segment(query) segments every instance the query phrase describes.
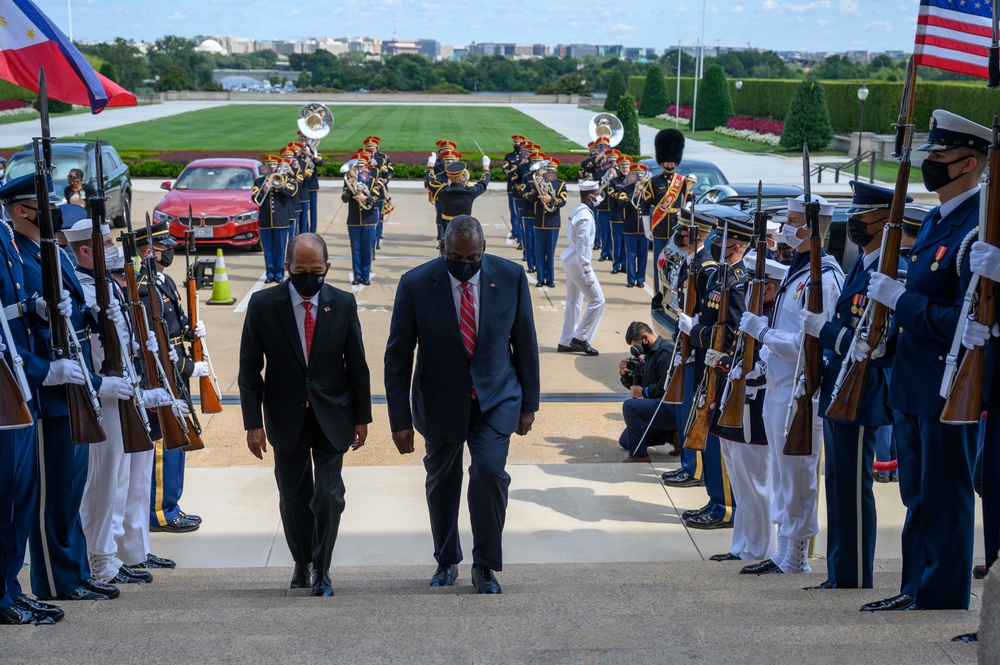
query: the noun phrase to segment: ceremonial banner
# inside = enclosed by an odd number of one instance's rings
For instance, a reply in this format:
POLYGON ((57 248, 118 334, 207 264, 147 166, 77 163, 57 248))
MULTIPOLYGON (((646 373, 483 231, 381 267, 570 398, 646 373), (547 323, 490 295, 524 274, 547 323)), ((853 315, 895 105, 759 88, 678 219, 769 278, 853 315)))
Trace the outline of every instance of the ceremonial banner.
POLYGON ((48 97, 72 104, 90 107, 94 114, 109 106, 136 106, 136 97, 113 82, 97 73, 90 64, 60 29, 29 0, 0 0, 0 78, 38 93, 39 68, 45 66, 48 97))
POLYGON ((987 78, 988 49, 992 43, 991 0, 921 0, 919 12, 914 55, 916 64, 979 77, 987 78))

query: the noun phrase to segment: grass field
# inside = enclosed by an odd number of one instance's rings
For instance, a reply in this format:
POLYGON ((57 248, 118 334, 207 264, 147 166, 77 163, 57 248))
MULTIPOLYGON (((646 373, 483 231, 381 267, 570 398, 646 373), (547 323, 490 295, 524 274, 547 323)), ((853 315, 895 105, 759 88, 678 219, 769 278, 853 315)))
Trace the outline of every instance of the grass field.
MULTIPOLYGON (((352 105, 329 107, 334 116, 334 129, 321 143, 323 151, 351 150, 359 147, 365 137, 374 134, 381 137, 383 151, 432 151, 438 139, 446 138, 455 141, 461 152, 478 153, 474 140, 488 153, 504 153, 510 150, 510 135, 521 134, 541 145, 546 152, 562 153, 582 148, 517 110, 499 107, 352 105)), ((298 106, 282 104, 250 105, 240 104, 192 112, 100 131, 100 137, 120 151, 135 150, 169 151, 174 150, 237 150, 274 151, 296 138, 298 106)))

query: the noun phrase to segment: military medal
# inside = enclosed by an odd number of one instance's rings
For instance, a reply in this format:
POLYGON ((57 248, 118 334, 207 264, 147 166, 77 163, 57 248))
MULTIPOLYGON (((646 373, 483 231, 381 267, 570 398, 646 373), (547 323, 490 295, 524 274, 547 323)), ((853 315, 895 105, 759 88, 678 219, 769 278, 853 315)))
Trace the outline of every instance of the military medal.
POLYGON ((801 292, 804 288, 805 286, 805 282, 800 282, 797 286, 794 294, 793 295, 793 300, 797 300, 801 292))
POLYGON ((939 266, 939 262, 944 256, 947 252, 947 247, 941 245, 937 250, 935 254, 935 260, 930 267, 931 271, 936 271, 939 266))

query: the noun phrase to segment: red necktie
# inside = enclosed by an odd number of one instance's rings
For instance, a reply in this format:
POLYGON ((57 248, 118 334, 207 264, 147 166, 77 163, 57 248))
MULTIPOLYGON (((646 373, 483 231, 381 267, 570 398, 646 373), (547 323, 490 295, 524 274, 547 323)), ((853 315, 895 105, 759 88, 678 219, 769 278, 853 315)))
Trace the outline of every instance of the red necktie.
POLYGON ((477 336, 476 332, 475 311, 471 285, 468 281, 461 284, 463 290, 461 298, 460 309, 460 329, 462 336, 462 340, 469 358, 473 356, 475 349, 477 336))
POLYGON ((305 310, 304 325, 304 332, 306 348, 306 355, 307 361, 311 351, 312 344, 315 327, 315 318, 312 313, 313 304, 307 301, 303 301, 302 305, 305 310))

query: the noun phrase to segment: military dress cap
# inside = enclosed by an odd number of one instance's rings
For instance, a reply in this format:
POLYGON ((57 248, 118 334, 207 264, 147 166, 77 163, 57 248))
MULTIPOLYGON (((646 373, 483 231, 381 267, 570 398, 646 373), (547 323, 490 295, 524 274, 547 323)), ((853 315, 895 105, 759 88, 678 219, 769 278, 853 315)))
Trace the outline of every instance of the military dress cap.
POLYGON ((34 179, 34 174, 28 174, 12 180, 0 187, 0 204, 7 205, 21 201, 32 200, 36 199, 34 179))
POLYGON ((697 227, 700 231, 710 232, 714 229, 715 219, 702 213, 700 209, 696 209, 694 213, 694 220, 692 223, 692 211, 686 208, 679 211, 677 223, 673 228, 674 231, 687 230, 693 226, 697 227))
MULTIPOLYGON (((805 194, 795 197, 787 197, 787 208, 788 212, 805 212, 805 194)), ((829 202, 821 196, 817 195, 811 195, 811 201, 820 203, 820 216, 831 216, 835 208, 835 204, 829 202)))
POLYGON ((587 146, 589 149, 593 149, 596 148, 597 145, 595 141, 592 141, 588 143, 587 146))
POLYGON ((288 147, 292 148, 297 151, 303 150, 304 149, 304 145, 302 143, 298 142, 292 142, 288 144, 288 147))
POLYGON ((281 157, 274 155, 266 155, 261 158, 262 163, 269 165, 275 165, 281 162, 281 157))
POLYGON ((987 152, 992 142, 992 131, 987 127, 980 125, 948 111, 937 109, 932 114, 930 124, 930 130, 927 142, 918 148, 919 151, 942 151, 962 146, 976 149, 987 152))
MULTIPOLYGON (((93 221, 87 217, 76 222, 69 228, 64 228, 62 232, 69 243, 85 241, 91 238, 93 231, 93 221)), ((109 224, 101 224, 100 231, 102 235, 111 233, 109 224)), ((79 208, 80 206, 74 206, 79 208)))
POLYGON ((461 161, 456 161, 450 163, 445 166, 445 171, 448 176, 459 176, 465 171, 467 167, 465 163, 461 161))
POLYGON ((633 170, 640 172, 643 172, 648 171, 648 167, 644 164, 640 163, 638 163, 634 165, 633 170))
MULTIPOLYGON (((163 245, 172 246, 177 244, 170 235, 167 221, 155 223, 151 225, 153 243, 163 245)), ((148 244, 147 233, 147 228, 143 226, 136 230, 136 234, 135 241, 137 245, 144 245, 148 244)))
POLYGON ((545 153, 540 152, 534 152, 529 155, 529 159, 536 162, 546 159, 545 153))
POLYGON ((64 203, 57 206, 62 215, 62 225, 64 229, 72 227, 75 223, 88 217, 88 211, 84 206, 68 203, 64 203))
MULTIPOLYGON (((765 279, 782 282, 788 270, 788 266, 768 257, 765 261, 765 279)), ((744 263, 752 270, 756 267, 756 250, 752 248, 744 254, 744 263)))
POLYGON ((380 138, 376 136, 369 136, 364 139, 364 146, 378 146, 380 143, 380 138))
POLYGON ((440 150, 444 150, 453 149, 457 148, 455 142, 449 140, 441 139, 436 144, 440 150))
POLYGON ((724 229, 728 224, 728 237, 732 239, 747 242, 751 241, 753 237, 753 227, 751 217, 747 214, 737 209, 728 206, 713 204, 697 208, 697 213, 706 215, 714 220, 715 230, 715 237, 720 239, 724 229))
POLYGON ((655 157, 657 163, 679 163, 682 159, 685 143, 684 135, 676 129, 663 129, 656 134, 654 139, 655 157))
POLYGON ((512 135, 511 139, 513 143, 519 144, 524 144, 526 141, 525 137, 521 135, 517 134, 513 135, 512 135))
POLYGON ((280 150, 279 153, 282 157, 289 156, 294 156, 295 151, 291 146, 286 146, 280 150))
MULTIPOLYGON (((852 207, 847 211, 848 216, 860 214, 876 209, 889 209, 891 205, 895 190, 855 181, 850 181, 850 185, 854 194, 852 201, 852 207)), ((912 202, 912 197, 906 196, 906 203, 912 202)))
POLYGON ((906 206, 904 209, 903 218, 901 221, 904 228, 908 228, 914 232, 918 231, 921 225, 928 212, 924 208, 913 206, 906 206))
POLYGON ((558 158, 553 157, 549 159, 545 166, 545 169, 555 171, 561 163, 558 158))
POLYGON ((596 139, 595 142, 596 145, 608 145, 611 143, 610 142, 609 138, 605 136, 601 136, 596 139))
POLYGON ((593 191, 598 191, 601 187, 599 182, 587 179, 589 180, 581 180, 578 185, 580 191, 582 192, 593 191))
POLYGON ((450 161, 458 161, 461 157, 461 153, 453 150, 445 150, 441 155, 442 160, 447 162, 450 161))

